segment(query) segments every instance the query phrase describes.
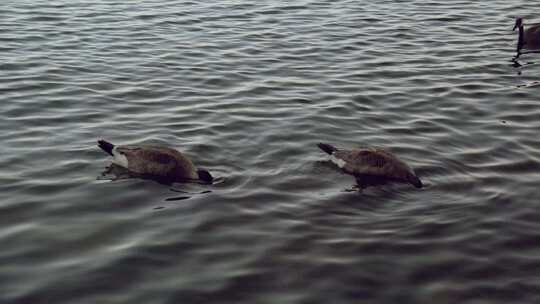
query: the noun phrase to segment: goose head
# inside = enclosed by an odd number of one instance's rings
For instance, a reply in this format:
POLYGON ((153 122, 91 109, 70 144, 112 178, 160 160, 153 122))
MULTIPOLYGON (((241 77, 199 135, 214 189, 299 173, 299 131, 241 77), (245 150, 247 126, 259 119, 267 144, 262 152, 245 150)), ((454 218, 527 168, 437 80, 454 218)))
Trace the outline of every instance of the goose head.
POLYGON ((513 29, 513 31, 514 31, 519 28, 523 26, 523 21, 521 17, 517 17, 519 18, 516 18, 515 25, 513 29))

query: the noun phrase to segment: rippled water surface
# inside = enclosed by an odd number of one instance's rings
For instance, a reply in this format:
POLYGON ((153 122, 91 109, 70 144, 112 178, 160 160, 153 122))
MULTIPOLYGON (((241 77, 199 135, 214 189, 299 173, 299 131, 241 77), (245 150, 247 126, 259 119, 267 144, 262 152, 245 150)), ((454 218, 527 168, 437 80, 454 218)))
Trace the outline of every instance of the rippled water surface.
POLYGON ((540 303, 540 101, 540 54, 525 54, 512 63, 517 35, 511 32, 515 16, 523 15, 526 21, 539 17, 532 1, 348 1, 344 0, 262 1, 116 1, 5 1, 0 4, 0 127, 0 303, 540 303), (215 185, 179 184, 168 186, 142 179, 112 180, 98 178, 111 160, 94 143, 101 137, 120 144, 165 144, 178 148, 219 178, 215 185), (419 190, 401 183, 368 188, 362 193, 351 191, 355 179, 339 171, 315 145, 325 141, 342 147, 379 146, 391 149, 414 168, 427 187, 419 190))

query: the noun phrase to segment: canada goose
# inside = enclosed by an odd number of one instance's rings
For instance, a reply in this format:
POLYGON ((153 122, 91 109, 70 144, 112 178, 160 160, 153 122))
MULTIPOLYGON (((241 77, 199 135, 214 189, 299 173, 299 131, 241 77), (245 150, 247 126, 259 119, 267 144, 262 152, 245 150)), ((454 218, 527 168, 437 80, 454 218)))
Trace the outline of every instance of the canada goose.
POLYGON ((523 22, 523 18, 517 18, 513 30, 514 31, 518 29, 519 36, 518 34, 517 52, 520 53, 522 48, 529 49, 540 49, 540 24, 533 24, 524 30, 523 22))
POLYGON ((331 156, 331 161, 347 173, 354 176, 360 189, 371 185, 375 185, 391 181, 410 183, 420 189, 423 185, 412 169, 405 163, 389 152, 380 148, 360 148, 349 150, 338 149, 331 145, 327 144, 319 143, 318 147, 331 156))
POLYGON ((177 150, 162 146, 151 145, 129 146, 116 146, 104 140, 98 140, 98 146, 113 157, 113 163, 120 166, 137 175, 153 178, 161 181, 170 182, 201 181, 207 183, 212 183, 213 178, 207 170, 201 169, 196 169, 191 160, 177 150))

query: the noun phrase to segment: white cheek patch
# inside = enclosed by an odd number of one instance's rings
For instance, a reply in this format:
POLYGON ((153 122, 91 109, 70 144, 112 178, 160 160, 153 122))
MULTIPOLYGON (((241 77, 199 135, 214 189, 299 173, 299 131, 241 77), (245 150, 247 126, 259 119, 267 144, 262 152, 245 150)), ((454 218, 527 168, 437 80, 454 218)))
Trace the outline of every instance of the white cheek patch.
POLYGON ((116 151, 116 147, 114 147, 112 153, 113 151, 113 163, 114 163, 127 169, 128 167, 128 160, 126 156, 116 151))
POLYGON ((331 155, 330 158, 330 160, 340 168, 343 168, 346 164, 347 163, 343 160, 337 158, 333 155, 331 155))

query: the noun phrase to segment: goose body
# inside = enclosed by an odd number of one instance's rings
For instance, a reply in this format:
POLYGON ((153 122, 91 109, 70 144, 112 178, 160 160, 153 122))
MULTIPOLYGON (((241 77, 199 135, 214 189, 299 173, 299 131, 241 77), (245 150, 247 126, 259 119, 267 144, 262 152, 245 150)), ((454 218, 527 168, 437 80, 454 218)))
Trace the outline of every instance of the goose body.
POLYGON ((423 187, 422 183, 411 168, 404 162, 388 151, 380 148, 362 148, 347 150, 336 148, 328 144, 319 143, 318 147, 322 150, 330 155, 330 160, 334 163, 346 173, 354 176, 359 186, 363 188, 370 185, 374 185, 390 181, 409 183, 418 188, 423 187))
POLYGON ((211 183, 213 179, 209 172, 203 169, 197 169, 188 157, 176 150, 165 146, 149 145, 125 146, 116 146, 104 140, 98 140, 98 146, 113 157, 113 163, 124 168, 137 175, 150 177, 170 182, 197 181, 202 181, 207 183, 211 183))
POLYGON ((517 52, 520 53, 521 49, 540 49, 540 24, 533 24, 524 29, 523 18, 517 18, 513 30, 518 29, 518 34, 517 52))

